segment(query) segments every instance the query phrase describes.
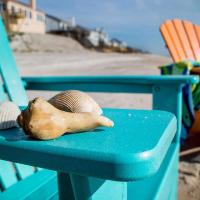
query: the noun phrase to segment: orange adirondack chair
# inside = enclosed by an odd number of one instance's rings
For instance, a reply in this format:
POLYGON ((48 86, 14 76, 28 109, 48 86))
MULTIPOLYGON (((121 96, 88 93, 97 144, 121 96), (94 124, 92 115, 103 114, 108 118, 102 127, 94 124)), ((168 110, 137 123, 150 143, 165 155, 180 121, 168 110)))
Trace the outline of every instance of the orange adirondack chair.
MULTIPOLYGON (((167 48, 174 62, 177 62, 190 59, 196 61, 200 61, 200 26, 194 24, 188 21, 177 19, 173 19, 171 20, 166 20, 160 27, 160 31, 164 39, 167 48)), ((195 121, 193 126, 190 131, 192 134, 196 133, 200 133, 200 111, 195 112, 195 121)), ((200 75, 200 68, 194 68, 191 70, 191 74, 193 74, 200 75)))
MULTIPOLYGON (((160 31, 165 41, 166 45, 173 60, 176 62, 190 59, 191 60, 200 61, 200 26, 191 23, 191 22, 183 20, 178 19, 174 19, 172 20, 168 20, 163 23, 160 27, 160 31)), ((199 74, 200 76, 200 69, 198 68, 194 68, 193 70, 192 68, 192 73, 199 74)))

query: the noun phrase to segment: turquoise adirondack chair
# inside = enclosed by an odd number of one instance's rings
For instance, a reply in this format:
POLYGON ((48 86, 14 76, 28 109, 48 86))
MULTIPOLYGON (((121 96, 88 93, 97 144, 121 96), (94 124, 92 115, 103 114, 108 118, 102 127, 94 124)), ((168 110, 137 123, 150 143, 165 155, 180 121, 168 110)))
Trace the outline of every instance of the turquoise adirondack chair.
POLYGON ((176 199, 178 174, 178 163, 181 115, 181 103, 182 87, 185 83, 190 84, 198 82, 198 78, 189 76, 170 77, 152 76, 111 76, 77 77, 24 77, 20 78, 16 66, 2 21, 0 19, 0 68, 1 76, 3 81, 0 88, 0 100, 4 100, 6 95, 20 107, 26 107, 28 102, 25 89, 38 90, 57 90, 77 89, 85 91, 107 92, 142 93, 153 93, 153 111, 137 110, 115 109, 104 109, 105 115, 113 119, 115 123, 115 127, 111 129, 104 128, 80 134, 65 135, 55 140, 45 141, 36 141, 26 137, 21 129, 15 128, 0 132, 0 167, 0 200, 25 199, 44 199, 95 200, 114 199, 112 200, 141 199, 176 199), (36 166, 41 168, 31 167, 36 166))

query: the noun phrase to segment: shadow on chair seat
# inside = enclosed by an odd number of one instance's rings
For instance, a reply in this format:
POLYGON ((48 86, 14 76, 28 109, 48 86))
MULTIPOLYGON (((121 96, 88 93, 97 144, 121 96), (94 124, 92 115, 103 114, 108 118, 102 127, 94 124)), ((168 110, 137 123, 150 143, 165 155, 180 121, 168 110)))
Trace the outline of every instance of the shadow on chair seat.
POLYGON ((26 178, 18 182, 12 186, 8 188, 5 192, 0 193, 0 199, 2 200, 19 199, 51 199, 58 191, 57 180, 55 171, 45 170, 41 170, 26 178))

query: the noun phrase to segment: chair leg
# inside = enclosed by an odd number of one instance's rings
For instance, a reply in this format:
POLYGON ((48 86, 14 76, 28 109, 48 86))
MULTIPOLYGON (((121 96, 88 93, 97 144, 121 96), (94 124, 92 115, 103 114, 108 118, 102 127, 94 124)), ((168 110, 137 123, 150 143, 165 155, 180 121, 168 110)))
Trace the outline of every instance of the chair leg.
POLYGON ((57 175, 58 179, 58 183, 59 195, 59 199, 64 200, 64 199, 67 200, 65 199, 71 200, 75 200, 73 191, 71 182, 70 177, 70 175, 66 173, 57 172, 59 173, 57 175))
POLYGON ((110 199, 121 200, 127 200, 127 183, 100 179, 95 178, 71 174, 70 176, 72 184, 75 197, 76 200, 106 200, 110 199))
POLYGON ((174 186, 170 194, 170 196, 169 200, 177 200, 177 185, 174 185, 174 186))
POLYGON ((178 177, 178 173, 177 173, 174 178, 174 185, 172 187, 172 191, 171 189, 169 200, 177 200, 178 198, 178 193, 177 195, 178 191, 178 182, 177 181, 178 177))

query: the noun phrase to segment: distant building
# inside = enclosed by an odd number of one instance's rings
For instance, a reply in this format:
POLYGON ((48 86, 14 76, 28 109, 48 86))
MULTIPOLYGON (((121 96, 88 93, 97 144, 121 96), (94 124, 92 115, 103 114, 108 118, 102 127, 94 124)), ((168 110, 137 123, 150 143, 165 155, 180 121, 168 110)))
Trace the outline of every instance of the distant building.
POLYGON ((68 29, 76 26, 75 18, 73 17, 67 20, 66 21, 61 19, 48 14, 46 14, 46 20, 45 24, 46 28, 46 32, 57 31, 64 31, 68 30, 68 29))
POLYGON ((94 47, 97 47, 101 45, 108 46, 110 46, 111 42, 110 44, 110 40, 108 34, 104 31, 102 30, 104 29, 98 29, 98 28, 95 30, 91 30, 87 38, 91 43, 94 47))
POLYGON ((127 44, 126 43, 114 38, 114 39, 111 40, 111 46, 115 48, 127 48, 127 44))
POLYGON ((127 44, 119 40, 115 39, 110 39, 108 34, 101 28, 98 28, 93 30, 80 26, 76 25, 75 17, 71 17, 65 20, 59 18, 36 9, 36 0, 29 0, 29 5, 16 0, 0 0, 0 14, 3 17, 7 30, 11 32, 32 33, 38 33, 43 34, 47 32, 50 32, 55 34, 59 34, 72 37, 78 41, 84 46, 88 48, 105 49, 128 49, 127 44))
POLYGON ((36 0, 31 0, 29 1, 29 5, 15 0, 0 0, 0 10, 1 14, 3 17, 7 27, 10 31, 16 32, 35 33, 45 33, 45 13, 36 9, 36 0))
POLYGON ((20 2, 16 0, 0 0, 0 14, 3 16, 7 29, 12 32, 36 33, 40 33, 44 34, 46 32, 55 31, 66 30, 69 28, 75 27, 76 25, 75 18, 73 17, 70 18, 66 20, 66 21, 45 13, 36 9, 36 0, 29 0, 29 4, 27 4, 20 2))

